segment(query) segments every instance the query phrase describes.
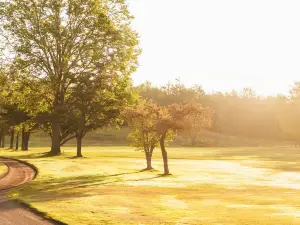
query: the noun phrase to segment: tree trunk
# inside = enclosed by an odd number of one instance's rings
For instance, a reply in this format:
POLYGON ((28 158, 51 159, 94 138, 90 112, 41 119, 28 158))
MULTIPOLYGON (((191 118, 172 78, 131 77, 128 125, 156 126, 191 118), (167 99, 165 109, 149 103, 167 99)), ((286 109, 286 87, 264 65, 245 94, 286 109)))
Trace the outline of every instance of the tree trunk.
POLYGON ((24 145, 25 148, 23 149, 26 151, 28 151, 29 147, 29 144, 30 132, 25 132, 25 136, 24 145))
POLYGON ((26 128, 22 127, 22 135, 21 133, 22 139, 21 146, 21 150, 24 150, 25 148, 24 144, 25 142, 25 129, 26 128))
POLYGON ((60 142, 61 141, 60 138, 60 123, 57 121, 53 121, 52 124, 52 139, 51 152, 49 152, 53 155, 59 155, 61 153, 60 142))
POLYGON ((153 169, 152 166, 152 154, 148 152, 145 151, 146 160, 147 162, 147 166, 146 170, 152 170, 153 169))
POLYGON ((14 145, 14 142, 15 132, 13 128, 10 133, 10 149, 13 149, 14 145))
POLYGON ((77 157, 83 157, 82 154, 82 136, 76 136, 77 146, 77 157))
POLYGON ((18 150, 19 148, 19 132, 17 132, 16 139, 16 145, 15 150, 18 150))
POLYGON ((3 134, 1 138, 1 148, 5 148, 5 134, 3 134))
POLYGON ((160 139, 160 145, 163 159, 164 165, 164 174, 167 175, 169 174, 168 161, 168 157, 167 152, 165 148, 165 137, 167 136, 163 135, 162 135, 160 139))
POLYGON ((24 128, 22 130, 22 150, 24 151, 28 151, 29 141, 30 136, 30 132, 26 132, 24 128))

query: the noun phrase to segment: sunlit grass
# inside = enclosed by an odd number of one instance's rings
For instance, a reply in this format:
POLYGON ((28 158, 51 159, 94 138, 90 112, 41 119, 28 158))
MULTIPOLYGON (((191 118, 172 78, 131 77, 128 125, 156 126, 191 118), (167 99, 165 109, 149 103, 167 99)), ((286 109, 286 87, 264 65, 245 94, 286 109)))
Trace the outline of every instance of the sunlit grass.
POLYGON ((85 158, 79 159, 71 157, 75 155, 75 148, 65 148, 63 155, 55 158, 43 157, 43 153, 49 148, 37 148, 28 152, 0 151, 0 155, 10 156, 25 160, 37 166, 40 172, 36 180, 11 192, 11 196, 22 200, 55 218, 70 224, 197 224, 276 224, 300 224, 300 150, 295 148, 175 148, 169 149, 171 176, 162 176, 163 169, 159 150, 155 151, 153 166, 156 170, 151 172, 140 172, 145 166, 144 155, 128 147, 86 147, 83 151, 85 158))

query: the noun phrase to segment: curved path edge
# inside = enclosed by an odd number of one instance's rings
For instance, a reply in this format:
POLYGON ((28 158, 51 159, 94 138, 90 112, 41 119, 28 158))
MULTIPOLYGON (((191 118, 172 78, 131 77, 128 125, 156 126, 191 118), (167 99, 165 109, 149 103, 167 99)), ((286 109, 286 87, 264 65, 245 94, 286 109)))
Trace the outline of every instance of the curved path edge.
POLYGON ((8 167, 8 171, 4 175, 0 176, 0 224, 3 225, 40 225, 61 224, 65 225, 65 223, 59 221, 51 218, 44 213, 39 211, 28 204, 20 200, 12 200, 7 197, 7 193, 11 188, 19 186, 29 182, 36 178, 38 171, 37 167, 27 162, 12 158, 0 157, 0 162, 4 163, 8 167))
POLYGON ((0 174, 0 180, 3 178, 9 173, 10 169, 5 163, 1 163, 6 167, 6 171, 4 173, 0 174))

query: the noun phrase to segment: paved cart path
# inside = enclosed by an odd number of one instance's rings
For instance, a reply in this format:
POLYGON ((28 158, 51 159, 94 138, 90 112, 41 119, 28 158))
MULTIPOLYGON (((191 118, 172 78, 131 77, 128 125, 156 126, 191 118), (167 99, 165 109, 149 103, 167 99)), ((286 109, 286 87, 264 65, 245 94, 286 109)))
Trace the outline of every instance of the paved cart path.
POLYGON ((0 224, 3 225, 48 225, 53 224, 25 208, 20 204, 14 201, 7 198, 7 192, 11 188, 29 182, 33 179, 35 175, 35 171, 30 167, 20 162, 10 159, 0 158, 0 163, 6 164, 8 168, 8 173, 0 177, 0 224))

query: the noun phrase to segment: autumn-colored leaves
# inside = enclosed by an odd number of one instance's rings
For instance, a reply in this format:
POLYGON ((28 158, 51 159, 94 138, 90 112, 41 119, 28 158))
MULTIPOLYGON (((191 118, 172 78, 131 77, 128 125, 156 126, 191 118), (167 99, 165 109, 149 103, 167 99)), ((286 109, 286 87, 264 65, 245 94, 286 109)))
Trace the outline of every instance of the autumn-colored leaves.
POLYGON ((132 145, 144 151, 147 162, 147 169, 152 169, 151 162, 152 153, 155 147, 160 146, 164 163, 164 173, 169 174, 167 151, 165 146, 167 145, 169 141, 173 140, 179 132, 189 137, 193 143, 199 136, 201 129, 210 127, 212 124, 212 119, 214 112, 210 107, 205 107, 200 104, 194 104, 190 103, 182 104, 173 104, 166 106, 160 106, 152 102, 148 102, 144 101, 135 107, 128 108, 124 111, 123 115, 129 126, 131 131, 129 135, 132 141, 132 145))

